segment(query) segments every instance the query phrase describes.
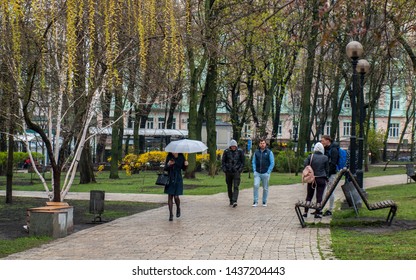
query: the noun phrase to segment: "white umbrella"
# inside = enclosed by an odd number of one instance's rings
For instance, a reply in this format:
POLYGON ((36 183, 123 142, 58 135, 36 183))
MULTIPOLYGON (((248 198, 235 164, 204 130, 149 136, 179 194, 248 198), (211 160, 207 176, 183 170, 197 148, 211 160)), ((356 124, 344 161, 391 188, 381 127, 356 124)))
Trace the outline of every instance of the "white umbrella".
POLYGON ((208 149, 206 145, 202 142, 197 140, 182 139, 182 140, 173 141, 168 144, 165 148, 165 151, 175 153, 191 153, 202 152, 208 149))

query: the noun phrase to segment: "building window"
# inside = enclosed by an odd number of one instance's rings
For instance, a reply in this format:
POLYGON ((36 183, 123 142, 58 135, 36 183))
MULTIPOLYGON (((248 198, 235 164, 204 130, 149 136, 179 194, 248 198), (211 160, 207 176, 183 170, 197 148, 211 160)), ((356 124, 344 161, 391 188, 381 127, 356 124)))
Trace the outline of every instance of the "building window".
POLYGON ((400 109, 400 100, 398 98, 394 98, 392 102, 393 102, 393 109, 400 109))
POLYGON ((173 118, 172 123, 172 129, 176 129, 176 118, 173 118))
POLYGON ((328 120, 325 124, 324 130, 324 134, 326 135, 330 135, 331 127, 332 123, 329 121, 328 120))
POLYGON ((343 122, 343 136, 350 136, 351 134, 351 122, 343 122))
POLYGON ((146 128, 149 129, 153 129, 154 127, 154 121, 153 117, 149 117, 146 122, 146 128))
POLYGON ((351 107, 351 103, 350 99, 346 94, 343 102, 343 107, 345 108, 349 108, 351 107))
POLYGON ((399 124, 397 123, 392 123, 391 125, 390 123, 389 130, 389 137, 392 138, 398 138, 399 136, 399 124))
POLYGON ((165 127, 165 118, 159 117, 158 120, 158 129, 164 129, 165 127))
POLYGON ((279 124, 277 130, 277 136, 282 136, 282 121, 279 121, 279 124))
POLYGON ((251 138, 251 126, 248 124, 244 124, 243 129, 243 134, 245 138, 251 138))
POLYGON ((317 110, 321 110, 323 107, 323 99, 322 95, 320 95, 317 97, 317 101, 316 104, 317 110))
POLYGON ((293 130, 293 138, 296 142, 297 141, 298 133, 298 122, 294 122, 293 125, 292 132, 293 130))

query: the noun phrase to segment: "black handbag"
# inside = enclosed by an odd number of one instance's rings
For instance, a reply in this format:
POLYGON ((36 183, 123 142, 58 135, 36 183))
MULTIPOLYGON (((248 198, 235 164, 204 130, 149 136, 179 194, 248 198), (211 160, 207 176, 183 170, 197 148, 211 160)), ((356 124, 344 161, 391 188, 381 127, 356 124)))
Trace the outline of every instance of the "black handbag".
POLYGON ((159 173, 156 181, 156 185, 158 185, 165 186, 169 184, 169 175, 165 173, 161 173, 160 175, 159 173))

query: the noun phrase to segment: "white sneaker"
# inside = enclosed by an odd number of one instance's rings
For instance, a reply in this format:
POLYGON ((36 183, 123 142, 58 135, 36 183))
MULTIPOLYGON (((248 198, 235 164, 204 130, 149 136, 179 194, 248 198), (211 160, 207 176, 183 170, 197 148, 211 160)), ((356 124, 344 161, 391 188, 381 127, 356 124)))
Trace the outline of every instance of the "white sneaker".
POLYGON ((253 203, 252 207, 257 207, 259 205, 257 203, 253 203))
POLYGON ((263 203, 265 204, 262 204, 263 207, 267 207, 267 204, 263 203))

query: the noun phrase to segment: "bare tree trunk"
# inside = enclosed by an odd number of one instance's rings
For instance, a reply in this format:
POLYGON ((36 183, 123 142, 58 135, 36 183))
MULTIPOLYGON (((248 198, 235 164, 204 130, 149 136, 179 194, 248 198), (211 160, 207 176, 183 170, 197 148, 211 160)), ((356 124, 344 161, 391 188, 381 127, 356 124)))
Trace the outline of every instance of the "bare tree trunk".
POLYGON ((140 149, 139 144, 140 143, 139 138, 140 117, 140 115, 138 114, 139 110, 139 106, 135 105, 134 108, 134 118, 133 137, 133 153, 137 155, 140 153, 140 149))
POLYGON ((85 141, 85 145, 81 155, 79 166, 80 174, 80 184, 88 184, 93 182, 95 183, 96 181, 94 172, 93 168, 91 164, 92 163, 91 154, 90 140, 85 141))
MULTIPOLYGON (((296 170, 298 170, 299 164, 299 159, 303 156, 305 149, 305 145, 309 142, 310 134, 309 126, 310 120, 310 100, 312 88, 313 75, 315 62, 315 53, 317 42, 318 29, 317 25, 312 24, 309 38, 307 44, 307 63, 305 71, 305 79, 302 96, 301 109, 301 116, 299 128, 299 138, 297 154, 297 165, 296 170)), ((319 5, 320 1, 314 0, 312 4, 312 22, 314 23, 317 21, 319 14, 319 5)))
POLYGON ((121 159, 121 151, 120 147, 121 143, 121 140, 123 136, 123 126, 124 128, 122 115, 123 113, 122 90, 121 86, 117 86, 114 92, 115 96, 115 101, 114 118, 115 122, 112 127, 112 139, 111 162, 110 179, 119 179, 118 168, 118 164, 121 159))
POLYGON ((12 193, 13 173, 13 146, 14 140, 13 133, 13 129, 12 125, 10 125, 9 130, 8 155, 6 171, 6 203, 11 205, 12 201, 12 193))
MULTIPOLYGON (((341 81, 341 71, 337 70, 335 74, 333 91, 330 98, 331 98, 331 106, 332 110, 331 117, 331 126, 330 135, 332 139, 337 139, 338 143, 339 142, 340 134, 341 134, 339 130, 339 114, 341 111, 342 106, 346 91, 342 94, 340 99, 338 101, 341 81), (335 137, 338 136, 337 138, 335 137)), ((343 56, 339 54, 335 61, 338 61, 336 69, 342 69, 342 66, 344 62, 343 56)))
POLYGON ((206 121, 208 152, 210 157, 209 166, 209 174, 213 177, 216 173, 216 161, 217 163, 216 154, 216 136, 217 138, 216 129, 216 107, 217 85, 217 62, 216 58, 212 57, 209 59, 209 63, 205 88, 204 93, 207 97, 206 108, 206 121))
MULTIPOLYGON (((1 64, 0 73, 0 84, 5 85, 7 85, 7 76, 9 75, 7 67, 4 62, 1 64)), ((0 131, 7 131, 7 122, 6 120, 7 110, 3 110, 0 114, 0 131)), ((8 138, 6 134, 0 133, 0 151, 7 151, 8 149, 8 138)), ((0 104, 7 104, 9 98, 9 94, 7 92, 7 88, 8 87, 4 86, 1 89, 0 100, 0 104)), ((0 165, 0 175, 5 175, 7 165, 0 165)), ((4 106, 7 107, 9 106, 4 106)))
POLYGON ((414 103, 413 99, 411 99, 406 110, 406 118, 404 126, 401 132, 399 142, 396 148, 395 157, 397 160, 399 156, 399 155, 402 145, 403 140, 407 130, 407 128, 409 124, 414 117, 414 112, 415 114, 413 103, 414 103))
MULTIPOLYGON (((101 108, 103 117, 102 122, 102 126, 105 127, 109 124, 110 120, 110 106, 112 95, 110 91, 109 90, 105 90, 103 95, 101 99, 101 108)), ((99 134, 97 143, 96 152, 96 161, 100 163, 102 162, 106 162, 107 160, 108 159, 104 158, 105 154, 105 150, 107 138, 107 134, 103 133, 104 134, 99 134)))
POLYGON ((383 146, 383 153, 382 155, 383 161, 387 161, 387 149, 389 133, 391 121, 392 112, 393 108, 393 90, 391 86, 390 91, 390 103, 388 115, 387 127, 386 132, 384 137, 383 146))

